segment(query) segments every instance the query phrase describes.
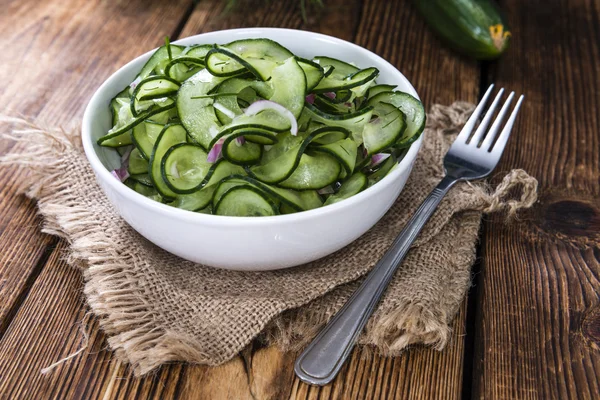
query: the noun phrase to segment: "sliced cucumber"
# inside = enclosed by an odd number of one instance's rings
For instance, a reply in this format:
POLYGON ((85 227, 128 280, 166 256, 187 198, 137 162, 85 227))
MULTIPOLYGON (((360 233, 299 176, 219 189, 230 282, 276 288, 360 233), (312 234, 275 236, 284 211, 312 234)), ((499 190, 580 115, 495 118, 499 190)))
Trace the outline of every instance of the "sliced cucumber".
POLYGON ((203 188, 194 192, 190 194, 186 194, 180 195, 173 201, 167 204, 175 207, 186 210, 193 211, 198 211, 206 208, 211 202, 216 185, 212 185, 203 188))
POLYGON ((368 175, 368 185, 369 187, 375 184, 385 177, 397 164, 398 160, 393 154, 385 160, 378 168, 377 170, 368 175))
POLYGON ((218 133, 221 125, 215 114, 212 98, 201 97, 206 95, 220 83, 224 78, 212 76, 209 71, 205 69, 194 75, 182 84, 179 90, 177 98, 177 109, 182 124, 189 134, 191 139, 205 149, 210 149, 209 144, 213 138, 213 134, 218 133))
POLYGON ((396 143, 403 134, 407 126, 404 113, 394 106, 388 103, 382 102, 374 103, 373 117, 376 117, 365 126, 363 133, 363 143, 369 155, 373 155, 391 147, 396 143))
POLYGON ((204 58, 198 58, 187 56, 183 56, 172 60, 166 65, 165 70, 165 75, 170 78, 178 82, 182 82, 184 81, 196 73, 201 69, 204 68, 204 58))
POLYGON ((311 121, 332 126, 342 127, 352 132, 354 140, 360 145, 362 142, 362 132, 367 123, 370 121, 373 111, 373 107, 369 106, 355 112, 342 115, 329 114, 322 111, 306 102, 304 110, 305 118, 311 121))
POLYGON ((365 96, 369 99, 375 96, 380 93, 389 92, 393 92, 394 90, 397 86, 396 85, 380 84, 379 85, 375 85, 369 88, 365 96))
POLYGON ((250 142, 240 143, 237 139, 237 137, 230 136, 224 140, 222 152, 225 159, 234 164, 241 165, 252 165, 257 163, 260 161, 262 153, 262 147, 258 144, 250 142))
MULTIPOLYGON (((169 55, 166 46, 160 46, 150 58, 142 68, 138 76, 142 79, 144 79, 149 76, 154 72, 161 74, 164 72, 160 72, 161 68, 162 67, 158 67, 158 72, 155 71, 155 68, 161 64, 166 65, 169 61, 169 55)), ((171 56, 176 57, 182 53, 185 47, 182 46, 174 45, 170 45, 171 56)))
POLYGON ((334 92, 350 89, 362 86, 375 80, 379 73, 377 69, 373 67, 358 71, 357 72, 341 79, 335 77, 335 70, 333 75, 325 78, 314 88, 313 92, 317 93, 334 92))
POLYGON ((187 134, 183 126, 179 124, 167 124, 159 135, 154 146, 149 163, 149 173, 154 186, 160 195, 167 199, 174 199, 177 194, 170 189, 165 180, 161 172, 163 159, 168 150, 175 145, 181 143, 185 143, 187 134))
POLYGON ((353 172, 357 156, 357 146, 355 141, 349 137, 345 139, 332 143, 311 147, 311 151, 326 153, 336 158, 346 172, 346 175, 350 175, 353 172))
POLYGON ((129 156, 128 171, 130 175, 144 174, 148 172, 148 160, 143 157, 140 151, 135 147, 131 152, 129 156))
POLYGON ((140 153, 148 161, 157 138, 164 127, 164 125, 147 120, 145 122, 137 125, 133 128, 132 135, 133 142, 140 153))
POLYGON ((343 79, 354 73, 359 72, 360 68, 343 61, 333 58, 324 56, 318 56, 313 58, 313 61, 322 67, 334 67, 330 77, 338 79, 343 79))
POLYGON ((330 205, 348 198, 357 194, 367 188, 368 182, 366 175, 361 172, 356 172, 358 173, 353 174, 350 178, 343 182, 339 189, 336 193, 329 196, 323 205, 330 205))
POLYGON ((368 100, 368 105, 372 105, 381 102, 389 103, 403 112, 406 117, 406 129, 403 134, 398 140, 396 144, 397 147, 404 147, 409 145, 417 139, 424 130, 426 121, 426 116, 424 108, 421 102, 409 94, 398 91, 393 92, 387 92, 381 93, 368 100))
POLYGON ((313 61, 302 58, 296 57, 297 61, 299 65, 303 70, 306 77, 306 92, 308 93, 312 91, 319 83, 323 79, 324 75, 324 69, 320 65, 313 61))
POLYGON ((161 175, 168 188, 177 194, 188 194, 200 189, 211 169, 213 165, 207 161, 207 154, 200 146, 183 142, 174 145, 166 151, 162 159, 160 167, 161 175))
POLYGON ((287 179, 277 184, 282 187, 299 190, 319 189, 335 182, 340 174, 341 168, 339 162, 333 157, 325 153, 318 153, 311 155, 305 153, 302 156, 298 165, 287 179))
POLYGON ((149 109, 149 108, 158 106, 167 100, 162 100, 177 93, 180 86, 178 82, 165 76, 151 76, 141 81, 136 87, 132 94, 131 103, 131 111, 133 116, 137 117, 142 112, 149 109))
POLYGON ((146 172, 141 174, 130 175, 130 179, 134 180, 135 181, 144 185, 153 187, 152 181, 149 175, 146 170, 146 172))
MULTIPOLYGON (((109 142, 109 139, 114 139, 121 135, 128 132, 137 125, 147 119, 154 115, 161 113, 174 107, 176 105, 173 103, 156 108, 153 108, 149 110, 142 112, 138 117, 134 118, 133 116, 128 120, 122 123, 123 125, 113 127, 106 135, 98 139, 97 143, 100 145, 109 145, 112 141, 109 142)), ((121 146, 125 144, 118 144, 121 146)), ((129 137, 132 136, 128 133, 129 137)))
POLYGON ((223 215, 275 215, 308 210, 330 204, 352 196, 386 176, 406 152, 406 147, 419 137, 425 122, 424 110, 418 100, 390 85, 376 85, 377 68, 360 69, 356 65, 328 57, 315 57, 313 61, 297 57, 280 45, 268 39, 243 39, 223 45, 209 44, 184 47, 169 44, 168 40, 149 60, 134 82, 115 96, 110 103, 113 126, 97 143, 114 147, 122 157, 129 157, 127 186, 151 199, 186 210, 223 215), (373 153, 390 153, 389 159, 374 168, 371 162, 373 153), (336 188, 333 195, 323 197, 316 191, 328 187, 336 188), (217 158, 216 162, 208 163, 208 153, 217 158))
POLYGON ((218 215, 235 216, 270 216, 279 214, 276 204, 271 200, 261 191, 255 187, 250 185, 239 185, 230 189, 220 197, 219 201, 215 204, 214 213, 218 215))

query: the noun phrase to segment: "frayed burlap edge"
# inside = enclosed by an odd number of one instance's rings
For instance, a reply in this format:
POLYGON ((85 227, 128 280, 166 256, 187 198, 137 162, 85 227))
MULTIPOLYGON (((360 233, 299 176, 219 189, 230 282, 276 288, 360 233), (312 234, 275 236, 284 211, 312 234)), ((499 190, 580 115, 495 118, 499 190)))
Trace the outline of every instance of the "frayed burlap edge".
MULTIPOLYGON (((18 118, 0 117, 0 122, 19 127, 4 137, 15 142, 26 142, 27 150, 15 151, 0 158, 0 164, 21 166, 28 177, 22 180, 21 190, 29 197, 37 200, 40 214, 44 217, 43 232, 64 238, 71 244, 67 262, 82 269, 85 280, 84 292, 91 309, 99 318, 100 325, 108 337, 108 344, 115 352, 117 357, 130 363, 136 374, 142 375, 169 361, 193 360, 199 362, 208 358, 198 350, 195 339, 156 328, 155 316, 150 305, 145 303, 140 289, 128 270, 128 260, 121 254, 117 254, 95 222, 94 216, 70 191, 71 182, 61 179, 64 166, 56 154, 71 151, 81 152, 80 135, 62 130, 47 129, 18 118)), ((379 347, 385 355, 395 355, 412 343, 419 342, 432 345, 438 349, 445 347, 451 332, 448 324, 455 315, 427 316, 430 311, 419 306, 409 304, 396 310, 377 322, 378 333, 370 336, 371 340, 362 343, 379 347), (390 342, 388 332, 401 331, 403 335, 390 342)), ((329 307, 325 312, 313 313, 310 306, 288 311, 273 319, 262 338, 283 348, 296 349, 304 345, 333 314, 337 307, 329 307), (289 331, 284 321, 294 315, 294 332, 289 331)), ((483 185, 471 185, 486 206, 485 212, 507 210, 510 216, 519 208, 531 206, 535 202, 537 182, 523 171, 515 170, 506 177, 495 192, 483 185), (509 190, 518 183, 524 186, 522 199, 503 201, 509 190)), ((455 107, 461 109, 472 105, 461 103, 443 109, 455 107)), ((353 290, 357 282, 347 284, 346 290, 353 290)), ((372 320, 367 327, 367 331, 374 331, 372 320)), ((475 211, 474 217, 479 219, 481 214, 475 211)), ((435 105, 431 113, 437 113, 435 105)))

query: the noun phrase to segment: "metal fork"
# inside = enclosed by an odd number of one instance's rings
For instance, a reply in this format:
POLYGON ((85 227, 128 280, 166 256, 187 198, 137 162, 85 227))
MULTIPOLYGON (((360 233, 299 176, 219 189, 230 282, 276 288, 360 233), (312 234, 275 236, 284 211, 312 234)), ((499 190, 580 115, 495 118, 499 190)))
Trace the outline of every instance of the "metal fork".
POLYGON ((480 179, 489 175, 496 166, 504 150, 523 100, 521 96, 494 144, 494 139, 497 135, 506 116, 514 96, 514 91, 509 95, 489 130, 487 129, 504 91, 500 90, 471 138, 471 135, 495 86, 491 85, 445 156, 444 163, 446 175, 421 205, 383 257, 368 275, 362 284, 343 307, 331 320, 298 358, 295 364, 295 372, 302 381, 316 385, 324 385, 332 381, 351 352, 357 339, 411 245, 442 199, 453 185, 459 181, 480 179))

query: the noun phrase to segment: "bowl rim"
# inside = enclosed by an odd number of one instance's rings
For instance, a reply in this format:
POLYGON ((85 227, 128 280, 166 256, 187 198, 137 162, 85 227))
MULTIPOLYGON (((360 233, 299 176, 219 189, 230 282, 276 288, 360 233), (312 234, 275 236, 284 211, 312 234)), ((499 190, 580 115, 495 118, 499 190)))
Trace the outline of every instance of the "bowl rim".
MULTIPOLYGON (((350 208, 368 198, 377 195, 384 190, 407 169, 411 167, 416 158, 423 139, 423 134, 410 146, 404 158, 396 165, 392 171, 376 184, 349 198, 330 205, 309 210, 289 214, 259 217, 241 217, 206 214, 181 209, 164 204, 148 198, 138 193, 115 179, 108 169, 103 165, 95 151, 91 135, 93 120, 93 110, 101 106, 106 106, 102 100, 105 95, 106 88, 134 63, 143 57, 148 57, 155 52, 157 47, 135 58, 110 75, 94 93, 87 105, 84 114, 82 124, 82 142, 86 156, 98 180, 103 181, 129 201, 172 218, 185 219, 191 223, 195 222, 215 226, 239 226, 272 225, 318 218, 328 214, 332 214, 350 208)), ((420 99, 412 84, 396 67, 378 55, 363 47, 342 39, 319 33, 302 30, 283 28, 256 27, 219 30, 195 35, 180 39, 171 43, 185 45, 189 42, 208 39, 212 36, 220 36, 227 33, 242 36, 246 34, 254 36, 263 32, 270 33, 271 38, 279 34, 296 34, 309 36, 344 46, 367 53, 368 57, 388 65, 397 73, 398 83, 403 83, 408 89, 410 94, 420 99)))

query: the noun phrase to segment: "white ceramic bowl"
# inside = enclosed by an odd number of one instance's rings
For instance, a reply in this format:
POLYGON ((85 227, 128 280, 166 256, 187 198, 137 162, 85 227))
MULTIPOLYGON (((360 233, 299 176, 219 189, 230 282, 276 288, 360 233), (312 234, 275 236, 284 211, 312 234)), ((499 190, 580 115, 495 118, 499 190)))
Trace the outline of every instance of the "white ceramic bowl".
MULTIPOLYGON (((174 208, 149 199, 135 192, 114 178, 109 171, 120 165, 115 150, 99 147, 95 142, 111 128, 110 100, 124 87, 132 82, 153 50, 130 62, 107 79, 92 97, 85 111, 82 129, 82 136, 85 152, 100 185, 110 201, 122 217, 139 233, 162 248, 185 259, 216 267, 239 270, 267 270, 296 266, 325 256, 351 243, 374 225, 391 206, 406 183, 421 144, 421 139, 414 143, 404 158, 395 169, 376 185, 348 199, 326 207, 298 213, 268 217, 231 217, 200 214, 174 208)), ((272 28, 251 28, 218 31, 190 37, 174 42, 181 45, 224 43, 243 38, 271 38, 300 56, 308 58, 318 55, 325 55, 356 63, 360 67, 377 67, 381 73, 377 83, 395 84, 401 90, 417 96, 415 89, 397 69, 377 55, 352 43, 328 36, 304 31, 272 28)))

